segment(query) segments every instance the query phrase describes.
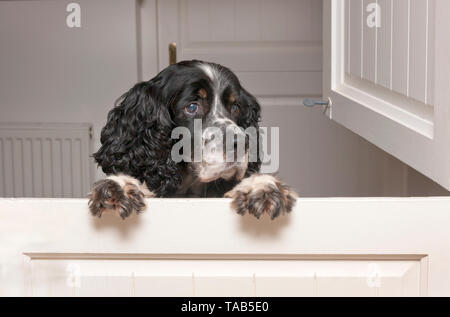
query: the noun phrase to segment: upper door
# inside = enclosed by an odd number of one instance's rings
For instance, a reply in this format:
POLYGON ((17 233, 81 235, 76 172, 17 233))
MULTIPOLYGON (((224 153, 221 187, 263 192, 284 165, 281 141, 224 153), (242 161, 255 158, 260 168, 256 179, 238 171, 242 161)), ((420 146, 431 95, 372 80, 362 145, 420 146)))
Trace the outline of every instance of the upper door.
POLYGON ((450 189, 450 136, 449 132, 450 82, 450 43, 448 39, 450 2, 445 0, 325 0, 323 21, 324 27, 324 55, 323 96, 331 100, 330 118, 348 128, 432 179, 447 189, 450 189))
POLYGON ((322 2, 315 0, 235 0, 231 1, 187 0, 165 0, 158 3, 159 67, 160 71, 169 65, 168 46, 175 41, 177 45, 177 61, 197 59, 223 64, 232 69, 238 76, 248 90, 259 97, 315 95, 320 94, 322 63, 321 45, 322 29, 321 20, 322 2))

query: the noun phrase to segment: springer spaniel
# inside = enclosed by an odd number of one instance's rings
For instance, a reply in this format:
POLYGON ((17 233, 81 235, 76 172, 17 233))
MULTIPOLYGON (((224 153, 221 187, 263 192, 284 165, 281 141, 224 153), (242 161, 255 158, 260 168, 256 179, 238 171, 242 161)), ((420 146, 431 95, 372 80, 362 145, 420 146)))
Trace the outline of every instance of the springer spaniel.
POLYGON ((259 124, 260 118, 260 107, 256 99, 242 87, 236 75, 226 67, 212 63, 194 60, 180 62, 166 68, 150 81, 138 83, 120 98, 108 115, 107 122, 101 133, 101 147, 93 156, 108 178, 95 183, 89 195, 89 207, 92 214, 100 217, 105 210, 115 211, 124 219, 134 212, 139 213, 146 208, 144 197, 232 197, 231 207, 240 214, 250 213, 258 218, 266 212, 272 219, 293 209, 297 195, 287 186, 275 177, 259 173, 261 165, 259 124), (187 142, 194 150, 183 148, 180 154, 174 147, 177 142, 172 135, 177 127, 192 133, 178 142, 187 142), (234 130, 233 146, 228 146, 218 137, 210 135, 211 127, 223 133, 234 130), (250 140, 246 132, 249 127, 256 131, 256 156, 249 160, 250 140), (237 140, 243 140, 244 150, 239 153, 237 140), (200 125, 200 137, 195 137, 197 129, 200 125), (174 158, 174 153, 179 153, 183 159, 174 158), (191 159, 200 152, 200 159, 191 159))

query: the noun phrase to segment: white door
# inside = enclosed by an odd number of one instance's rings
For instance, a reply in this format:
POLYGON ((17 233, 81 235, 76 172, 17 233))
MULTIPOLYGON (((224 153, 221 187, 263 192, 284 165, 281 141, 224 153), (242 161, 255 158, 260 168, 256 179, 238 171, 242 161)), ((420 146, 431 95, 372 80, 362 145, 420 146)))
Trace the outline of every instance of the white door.
POLYGON ((448 190, 450 186, 450 117, 449 113, 450 101, 450 43, 448 39, 450 2, 446 0, 380 0, 376 1, 362 0, 325 0, 324 5, 324 58, 323 95, 325 99, 331 98, 330 118, 358 134, 440 184, 448 190))
POLYGON ((321 87, 322 55, 321 38, 322 34, 321 15, 322 1, 312 0, 289 1, 271 0, 262 1, 256 0, 237 1, 207 0, 165 0, 158 3, 159 69, 163 69, 169 65, 168 44, 175 42, 177 47, 177 61, 197 59, 216 62, 225 65, 235 72, 246 88, 259 97, 286 96, 306 96, 317 95, 317 87, 321 87))
POLYGON ((100 220, 89 215, 86 199, 0 199, 0 296, 250 296, 450 296, 450 199, 349 199, 300 199, 297 208, 289 215, 272 221, 266 216, 260 220, 248 215, 242 217, 230 211, 228 199, 147 199, 149 210, 143 214, 124 221, 107 213, 100 220))

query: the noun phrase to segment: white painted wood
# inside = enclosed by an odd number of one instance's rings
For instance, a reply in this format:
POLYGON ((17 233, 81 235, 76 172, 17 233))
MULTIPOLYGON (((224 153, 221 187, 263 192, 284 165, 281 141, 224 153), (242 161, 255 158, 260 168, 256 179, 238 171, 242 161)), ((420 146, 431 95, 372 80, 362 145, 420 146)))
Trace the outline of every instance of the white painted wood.
MULTIPOLYGON (((393 1, 392 30, 391 74, 392 91, 386 87, 386 74, 383 86, 371 80, 362 80, 352 72, 353 51, 357 55, 352 43, 352 21, 357 18, 352 16, 353 2, 350 9, 345 7, 346 1, 338 1, 325 1, 324 14, 324 57, 323 96, 332 100, 331 118, 417 170, 447 189, 450 189, 450 173, 449 169, 450 157, 449 145, 450 143, 448 107, 450 103, 450 64, 448 60, 450 45, 444 34, 449 27, 449 21, 444 13, 450 11, 449 2, 441 0, 426 1, 426 10, 420 10, 424 6, 408 1, 393 1), (428 33, 411 26, 416 22, 422 25, 425 18, 428 33), (350 62, 350 74, 345 73, 346 61, 350 62), (434 100, 433 106, 426 103, 430 100, 434 100), (345 36, 346 30, 350 32, 350 36, 345 36), (349 37, 350 43, 345 42, 349 37)), ((380 41, 378 46, 388 45, 388 40, 380 41)), ((380 54, 385 61, 389 54, 380 54)), ((363 65, 366 56, 362 50, 363 65)))
POLYGON ((426 103, 431 106, 435 104, 434 97, 435 99, 435 72, 436 64, 435 66, 436 50, 435 52, 436 46, 435 42, 436 36, 436 23, 434 23, 436 15, 436 0, 428 0, 427 15, 428 13, 427 25, 428 31, 427 35, 428 37, 427 42, 428 40, 428 50, 426 63, 427 65, 427 81, 425 82, 427 90, 426 97, 426 103))
POLYGON ((160 71, 168 65, 168 46, 172 41, 177 43, 177 61, 184 60, 197 59, 220 63, 232 69, 251 92, 258 96, 307 96, 320 94, 322 65, 321 56, 321 1, 311 0, 207 1, 185 0, 158 1, 159 65, 160 71))
POLYGON ((109 213, 99 219, 89 216, 86 199, 0 199, 0 296, 239 296, 427 296, 450 296, 450 261, 447 252, 450 246, 449 215, 450 198, 387 199, 337 199, 299 199, 297 208, 289 215, 270 222, 267 216, 259 220, 249 216, 242 217, 230 211, 228 199, 151 199, 147 201, 149 210, 143 214, 124 221, 109 213))
POLYGON ((433 92, 427 87, 432 84, 431 79, 432 75, 434 50, 433 39, 435 22, 433 17, 435 0, 401 0, 397 1, 387 0, 372 1, 368 0, 347 0, 345 4, 344 22, 345 26, 345 44, 346 72, 357 78, 361 77, 366 80, 432 106, 433 92), (373 3, 380 6, 380 27, 369 27, 367 21, 369 14, 373 14, 373 11, 368 11, 373 3))
POLYGON ((382 10, 381 21, 381 27, 377 31, 377 84, 390 89, 392 80, 391 76, 392 62, 392 36, 392 27, 393 21, 392 8, 394 4, 394 1, 388 0, 378 0, 378 4, 379 4, 382 10))
POLYGON ((409 95, 408 85, 409 77, 409 64, 410 60, 409 49, 409 30, 410 22, 409 20, 410 0, 399 0, 397 1, 393 1, 393 17, 392 40, 392 89, 397 92, 404 95, 409 95))
POLYGON ((347 9, 348 15, 349 40, 347 49, 349 53, 349 73, 357 77, 362 77, 362 67, 363 61, 362 59, 363 31, 362 27, 363 23, 363 19, 362 15, 363 9, 362 4, 362 0, 348 0, 348 5, 347 9))
POLYGON ((372 82, 377 83, 377 76, 376 72, 377 68, 377 27, 367 27, 367 21, 366 17, 368 16, 367 7, 372 3, 377 2, 373 0, 363 0, 363 8, 362 23, 363 37, 362 58, 362 66, 363 64, 362 72, 363 78, 372 82))
POLYGON ((91 171, 92 163, 90 156, 92 152, 91 133, 91 124, 83 124, 29 123, 0 123, 0 135, 2 151, 0 153, 5 164, 0 164, 1 174, 0 183, 2 183, 0 197, 70 197, 77 198, 84 197, 89 190, 92 179, 91 171))
POLYGON ((410 0, 410 19, 412 23, 410 25, 410 35, 409 61, 410 65, 409 74, 410 78, 409 83, 409 91, 411 97, 426 104, 426 97, 427 89, 426 85, 428 72, 427 56, 429 43, 427 41, 428 23, 434 24, 434 21, 428 21, 428 9, 429 1, 417 0, 410 0))
POLYGON ((33 288, 33 296, 217 296, 400 296, 419 296, 421 287, 420 276, 421 260, 384 260, 372 261, 356 257, 352 261, 335 255, 336 260, 324 260, 317 256, 308 258, 300 256, 278 260, 251 258, 234 259, 229 255, 221 257, 207 255, 186 257, 179 255, 165 258, 151 255, 140 257, 124 255, 116 259, 98 255, 87 259, 65 258, 48 256, 44 259, 34 258, 35 254, 31 254, 31 281, 33 288))

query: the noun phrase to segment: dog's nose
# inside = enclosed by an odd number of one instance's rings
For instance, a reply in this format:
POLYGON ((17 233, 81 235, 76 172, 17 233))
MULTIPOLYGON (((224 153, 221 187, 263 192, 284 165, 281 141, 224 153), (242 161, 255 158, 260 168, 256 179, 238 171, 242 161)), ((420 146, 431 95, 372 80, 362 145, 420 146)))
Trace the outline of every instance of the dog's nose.
POLYGON ((236 135, 235 134, 233 146, 234 144, 233 150, 236 151, 237 151, 239 147, 243 145, 245 150, 248 150, 249 146, 249 138, 247 134, 243 133, 240 134, 236 135), (239 140, 242 139, 242 141, 239 140))
POLYGON ((207 150, 211 152, 213 151, 217 154, 222 152, 227 161, 233 158, 233 162, 245 160, 245 154, 249 148, 249 136, 238 126, 234 124, 224 124, 221 121, 221 124, 216 124, 205 129, 203 136, 204 136, 204 145, 207 150))

